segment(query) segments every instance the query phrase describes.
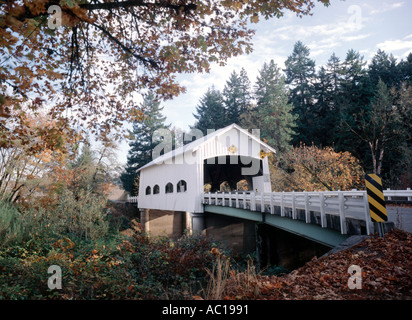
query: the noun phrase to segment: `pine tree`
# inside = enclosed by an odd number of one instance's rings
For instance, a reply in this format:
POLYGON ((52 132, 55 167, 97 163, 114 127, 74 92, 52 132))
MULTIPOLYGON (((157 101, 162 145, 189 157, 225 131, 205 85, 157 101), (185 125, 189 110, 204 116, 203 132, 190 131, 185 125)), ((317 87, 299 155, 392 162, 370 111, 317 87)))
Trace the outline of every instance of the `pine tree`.
POLYGON ((335 134, 335 130, 339 123, 339 102, 342 91, 341 83, 342 79, 342 67, 339 58, 334 54, 332 54, 325 67, 321 67, 317 75, 317 80, 315 84, 315 103, 313 109, 315 123, 314 127, 313 144, 320 146, 332 146, 335 134), (326 132, 330 134, 325 134, 326 132))
POLYGON ((335 132, 334 141, 337 151, 349 151, 357 158, 361 160, 365 164, 368 158, 367 150, 357 136, 348 128, 356 126, 355 121, 356 115, 369 106, 374 93, 374 89, 369 78, 365 67, 366 63, 361 55, 357 52, 351 49, 347 53, 346 57, 342 64, 342 79, 341 84, 342 88, 342 92, 337 100, 339 113, 339 124, 335 132))
POLYGON ((381 174, 384 157, 388 151, 395 146, 392 142, 401 138, 401 117, 398 108, 394 108, 393 103, 393 98, 387 86, 383 81, 379 79, 375 92, 370 104, 357 114, 354 115, 354 121, 353 125, 347 127, 364 143, 368 144, 372 162, 370 164, 371 170, 376 174, 381 174))
POLYGON ((290 97, 289 101, 294 105, 294 113, 298 115, 296 132, 297 134, 294 140, 295 144, 302 142, 311 144, 314 136, 313 131, 315 125, 313 121, 314 118, 312 113, 315 73, 315 61, 309 58, 310 52, 309 48, 300 41, 297 41, 295 45, 292 53, 285 62, 286 83, 290 86, 290 97))
POLYGON ((388 55, 383 51, 379 49, 375 55, 372 59, 371 63, 368 70, 369 76, 373 85, 377 85, 380 79, 389 87, 398 86, 401 79, 401 73, 397 69, 397 65, 396 60, 392 54, 388 55))
POLYGON ((208 129, 213 129, 217 130, 230 124, 226 116, 225 109, 223 101, 223 96, 219 90, 217 90, 212 86, 200 100, 199 104, 196 108, 197 114, 193 114, 197 120, 195 124, 192 128, 201 130, 206 136, 208 129))
POLYGON ((226 83, 223 93, 223 99, 226 111, 227 119, 229 123, 240 123, 240 115, 247 111, 251 105, 251 84, 246 72, 246 71, 243 67, 238 75, 234 70, 229 79, 226 83))
POLYGON ((276 64, 271 59, 270 63, 265 63, 260 71, 255 87, 255 98, 257 102, 256 108, 252 111, 255 115, 250 117, 251 123, 245 124, 248 129, 257 128, 261 130, 261 138, 266 139, 270 145, 280 152, 284 152, 290 148, 292 139, 294 132, 296 116, 292 114, 293 106, 288 101, 288 91, 285 84, 285 80, 276 64))
POLYGON ((153 140, 154 131, 164 128, 169 128, 169 126, 165 124, 166 117, 162 115, 163 107, 160 107, 160 102, 156 101, 153 94, 148 94, 141 105, 141 109, 143 116, 142 122, 133 122, 133 133, 132 131, 133 141, 129 142, 130 148, 128 153, 126 169, 120 178, 122 182, 124 189, 131 194, 137 194, 138 190, 136 190, 136 181, 138 178, 137 170, 151 161, 152 161, 152 151, 158 142, 153 140))

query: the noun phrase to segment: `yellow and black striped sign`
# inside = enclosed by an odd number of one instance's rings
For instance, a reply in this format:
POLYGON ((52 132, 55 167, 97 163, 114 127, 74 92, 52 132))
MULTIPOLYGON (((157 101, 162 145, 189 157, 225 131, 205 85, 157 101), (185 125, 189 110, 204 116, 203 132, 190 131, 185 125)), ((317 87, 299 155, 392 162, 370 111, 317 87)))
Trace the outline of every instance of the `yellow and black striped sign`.
POLYGON ((382 188, 382 180, 380 176, 376 174, 366 174, 365 177, 369 207, 372 221, 380 222, 387 221, 387 212, 385 204, 385 201, 382 188))

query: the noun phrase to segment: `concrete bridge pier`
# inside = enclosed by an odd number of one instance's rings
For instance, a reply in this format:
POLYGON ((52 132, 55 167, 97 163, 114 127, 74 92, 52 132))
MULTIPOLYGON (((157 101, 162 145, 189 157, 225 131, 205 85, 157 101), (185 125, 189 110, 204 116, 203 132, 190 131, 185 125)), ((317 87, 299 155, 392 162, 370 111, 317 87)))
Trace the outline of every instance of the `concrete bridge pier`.
POLYGON ((205 229, 205 214, 203 213, 191 213, 191 229, 188 230, 190 230, 195 234, 199 234, 203 232, 205 229))
POLYGON ((140 219, 141 225, 143 229, 144 232, 147 233, 150 231, 150 209, 140 209, 140 219))

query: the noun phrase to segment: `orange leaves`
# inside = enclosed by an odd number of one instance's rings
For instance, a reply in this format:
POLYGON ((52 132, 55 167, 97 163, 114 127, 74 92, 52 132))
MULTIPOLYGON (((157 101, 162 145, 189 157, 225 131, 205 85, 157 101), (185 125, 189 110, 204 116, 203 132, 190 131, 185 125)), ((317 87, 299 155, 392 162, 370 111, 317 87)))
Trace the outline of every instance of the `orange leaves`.
POLYGON ((275 179, 281 179, 287 182, 282 191, 302 190, 307 191, 313 191, 318 190, 325 191, 348 190, 363 186, 363 179, 364 173, 359 161, 348 152, 336 152, 330 147, 326 147, 321 149, 313 145, 309 147, 305 145, 293 149, 286 157, 288 168, 285 168, 291 173, 287 175, 283 172, 281 168, 274 172, 275 179))
POLYGON ((230 298, 249 299, 291 299, 295 300, 314 299, 323 300, 384 299, 412 299, 412 277, 410 260, 412 260, 412 234, 398 230, 393 230, 381 238, 369 238, 351 248, 331 254, 327 256, 312 260, 302 267, 284 276, 272 277, 256 276, 255 285, 259 290, 259 294, 251 298, 249 293, 245 293, 246 283, 240 284, 235 288, 231 286, 230 298), (362 289, 351 289, 347 286, 350 275, 347 270, 352 264, 357 264, 361 269, 362 289))

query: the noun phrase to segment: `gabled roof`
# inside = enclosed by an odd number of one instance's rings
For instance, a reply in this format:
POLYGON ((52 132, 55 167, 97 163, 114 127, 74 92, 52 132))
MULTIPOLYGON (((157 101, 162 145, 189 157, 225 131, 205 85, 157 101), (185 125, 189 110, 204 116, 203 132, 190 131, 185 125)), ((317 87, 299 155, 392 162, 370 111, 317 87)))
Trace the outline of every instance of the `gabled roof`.
POLYGON ((246 135, 257 142, 262 146, 271 152, 276 154, 276 150, 271 147, 261 140, 244 129, 235 124, 232 124, 228 126, 217 130, 207 135, 188 144, 171 151, 155 159, 149 163, 142 167, 137 170, 137 172, 141 171, 141 170, 156 164, 162 163, 175 157, 188 152, 196 152, 203 144, 212 139, 220 136, 224 134, 234 128, 246 135))

